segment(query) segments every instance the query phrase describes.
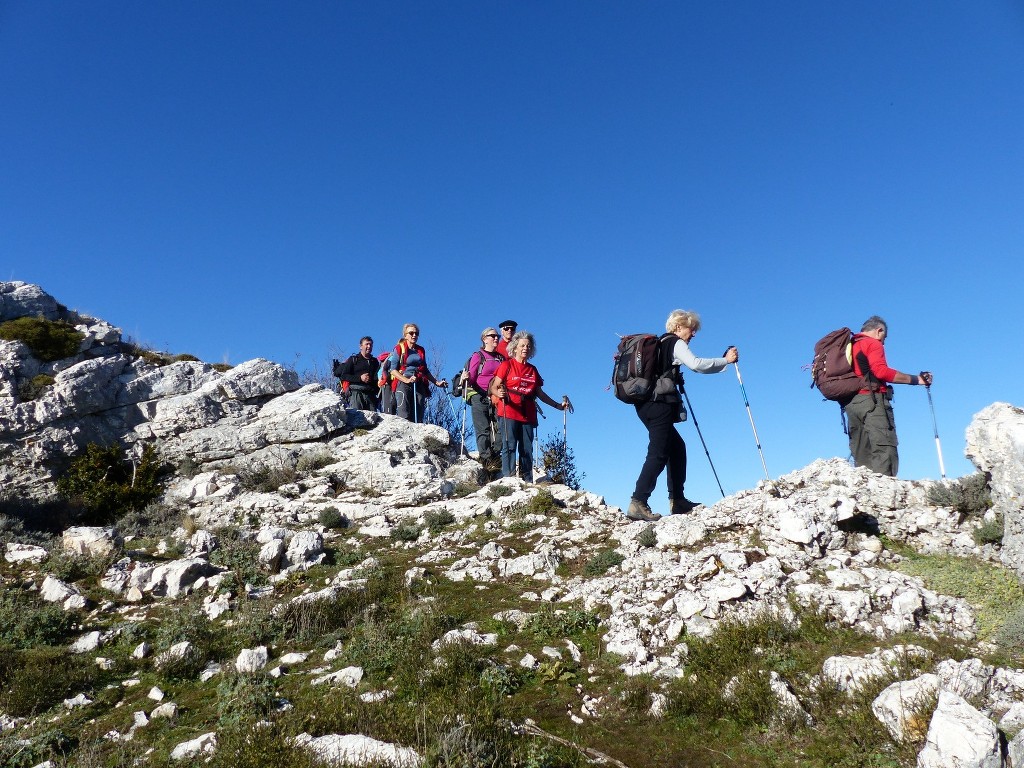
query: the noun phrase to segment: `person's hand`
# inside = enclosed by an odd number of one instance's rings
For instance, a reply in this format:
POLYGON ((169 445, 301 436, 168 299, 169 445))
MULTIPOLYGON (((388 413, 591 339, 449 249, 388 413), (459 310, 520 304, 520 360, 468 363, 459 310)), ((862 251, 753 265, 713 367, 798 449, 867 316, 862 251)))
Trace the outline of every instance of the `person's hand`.
POLYGON ((922 384, 923 384, 927 387, 931 386, 933 379, 931 372, 923 371, 919 373, 919 378, 922 384))
POLYGON ((448 382, 446 379, 442 379, 435 382, 438 387, 443 388, 441 389, 447 388, 448 384, 448 382))
POLYGON ((365 374, 361 374, 360 378, 362 382, 367 383, 370 381, 370 375, 367 373, 363 373, 365 374))
POLYGON ((735 346, 730 346, 725 352, 724 356, 728 363, 730 364, 738 362, 738 350, 735 346))
POLYGON ((574 409, 572 403, 567 395, 563 395, 562 401, 561 402, 562 410, 570 413, 574 413, 574 409))

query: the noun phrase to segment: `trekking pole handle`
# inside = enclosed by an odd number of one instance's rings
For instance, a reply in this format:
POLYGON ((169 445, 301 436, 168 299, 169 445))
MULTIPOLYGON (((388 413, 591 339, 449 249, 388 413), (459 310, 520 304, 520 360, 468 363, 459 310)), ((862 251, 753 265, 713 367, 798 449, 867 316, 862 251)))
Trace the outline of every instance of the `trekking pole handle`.
POLYGON ((574 408, 572 403, 568 396, 563 394, 561 403, 563 412, 574 413, 574 408))

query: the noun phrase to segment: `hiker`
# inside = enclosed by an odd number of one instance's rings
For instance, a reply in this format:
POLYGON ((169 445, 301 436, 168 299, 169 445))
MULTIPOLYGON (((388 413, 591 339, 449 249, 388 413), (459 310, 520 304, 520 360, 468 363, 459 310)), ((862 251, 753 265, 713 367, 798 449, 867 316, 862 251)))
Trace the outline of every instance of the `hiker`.
POLYGON ((339 379, 348 384, 347 388, 350 408, 357 410, 372 411, 377 410, 378 394, 377 377, 381 362, 373 355, 373 339, 369 336, 365 336, 360 339, 359 352, 350 356, 342 365, 339 374, 339 379))
POLYGON ((426 401, 430 396, 430 383, 443 388, 447 386, 447 380, 436 380, 427 367, 425 350, 417 343, 419 336, 419 327, 413 323, 408 323, 403 326, 403 338, 396 346, 389 357, 396 415, 407 420, 423 423, 426 401))
POLYGON ((881 474, 895 477, 898 471, 898 443, 891 404, 893 383, 930 386, 933 380, 932 373, 924 371, 917 375, 902 373, 889 367, 886 361, 884 345, 887 334, 887 323, 878 315, 867 318, 859 333, 854 335, 851 350, 854 373, 864 377, 864 386, 845 407, 848 424, 850 450, 857 466, 864 466, 881 474))
POLYGON ((496 349, 499 354, 506 358, 510 356, 508 352, 508 345, 517 328, 517 323, 513 320, 504 320, 499 325, 502 336, 498 342, 496 349))
POLYGON ((569 398, 564 395, 561 402, 554 400, 542 390, 543 380, 536 367, 527 361, 537 352, 533 335, 526 331, 514 333, 508 345, 509 354, 507 359, 499 365, 489 385, 489 390, 498 415, 498 429, 502 442, 501 456, 503 477, 512 477, 515 473, 517 452, 519 477, 531 483, 533 478, 533 440, 537 422, 537 399, 555 409, 573 411, 569 398))
MULTIPOLYGON (((686 476, 686 445, 673 425, 683 420, 680 414, 682 398, 677 390, 648 401, 635 405, 637 415, 649 432, 649 442, 647 454, 625 516, 633 520, 653 521, 660 518, 649 507, 648 500, 663 469, 667 468, 670 514, 686 514, 699 504, 685 498, 684 487, 686 476)), ((690 349, 688 344, 700 329, 701 323, 698 313, 673 309, 666 322, 666 333, 659 340, 660 371, 667 374, 671 369, 678 384, 682 383, 678 366, 683 365, 698 373, 720 373, 730 364, 738 361, 738 350, 731 346, 721 358, 697 358, 690 349)))
POLYGON ((378 397, 380 404, 380 409, 383 414, 395 415, 395 404, 394 393, 392 389, 390 370, 390 352, 385 352, 378 355, 379 368, 377 384, 378 388, 378 397))
POLYGON ((496 329, 488 326, 481 334, 482 347, 469 358, 466 374, 468 382, 466 399, 470 406, 473 425, 477 443, 478 459, 488 472, 495 472, 501 469, 501 443, 495 441, 497 417, 495 407, 487 393, 490 382, 501 363, 505 360, 505 356, 496 351, 499 335, 496 329))

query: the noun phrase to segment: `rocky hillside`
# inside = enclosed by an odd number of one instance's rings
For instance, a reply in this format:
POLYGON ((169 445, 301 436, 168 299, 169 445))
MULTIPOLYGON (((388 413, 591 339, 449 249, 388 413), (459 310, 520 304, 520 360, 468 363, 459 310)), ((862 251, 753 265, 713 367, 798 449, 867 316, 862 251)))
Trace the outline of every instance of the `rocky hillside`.
POLYGON ((0 535, 5 555, 0 576, 0 763, 13 766, 183 765, 202 757, 217 765, 579 766, 583 765, 1022 766, 1024 762, 1023 592, 1013 570, 1021 566, 1024 411, 999 403, 978 414, 968 431, 968 452, 983 475, 941 485, 891 479, 831 459, 656 524, 631 523, 599 496, 561 486, 507 479, 489 483, 476 460, 459 454, 445 429, 343 408, 337 394, 263 359, 229 369, 136 348, 108 323, 67 310, 37 286, 0 282, 0 535))

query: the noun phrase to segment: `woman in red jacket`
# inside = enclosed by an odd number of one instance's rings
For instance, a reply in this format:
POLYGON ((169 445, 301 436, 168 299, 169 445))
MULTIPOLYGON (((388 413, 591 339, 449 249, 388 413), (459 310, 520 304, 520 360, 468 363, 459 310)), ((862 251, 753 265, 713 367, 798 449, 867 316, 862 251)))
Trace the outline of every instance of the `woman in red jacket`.
POLYGON ((490 383, 489 390, 497 412, 499 433, 502 441, 502 473, 505 478, 515 476, 517 451, 519 460, 518 473, 521 478, 529 482, 533 480, 533 464, 532 445, 537 422, 537 399, 555 409, 573 411, 568 396, 563 396, 562 402, 555 401, 542 390, 543 380, 536 367, 527 361, 537 352, 533 334, 522 330, 513 336, 508 345, 509 359, 500 364, 490 383))

